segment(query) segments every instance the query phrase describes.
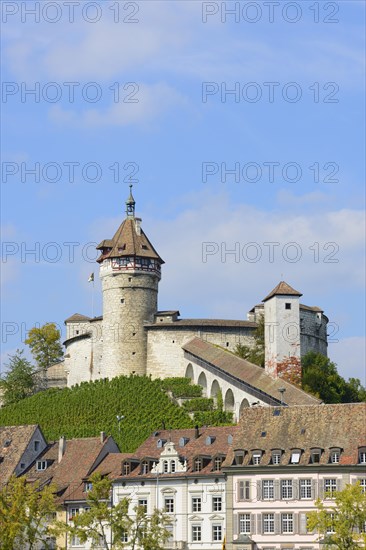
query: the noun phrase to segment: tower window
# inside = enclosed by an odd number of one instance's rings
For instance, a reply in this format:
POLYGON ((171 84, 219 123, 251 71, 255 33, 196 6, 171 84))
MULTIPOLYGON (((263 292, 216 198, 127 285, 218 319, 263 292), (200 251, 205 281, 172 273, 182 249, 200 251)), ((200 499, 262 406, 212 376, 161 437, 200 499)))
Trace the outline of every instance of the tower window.
POLYGON ((291 303, 285 303, 285 309, 287 310, 291 310, 291 303))
POLYGON ((135 355, 136 352, 132 352, 132 355, 135 355))
POLYGON ((120 302, 123 303, 124 303, 124 299, 121 299, 120 302))

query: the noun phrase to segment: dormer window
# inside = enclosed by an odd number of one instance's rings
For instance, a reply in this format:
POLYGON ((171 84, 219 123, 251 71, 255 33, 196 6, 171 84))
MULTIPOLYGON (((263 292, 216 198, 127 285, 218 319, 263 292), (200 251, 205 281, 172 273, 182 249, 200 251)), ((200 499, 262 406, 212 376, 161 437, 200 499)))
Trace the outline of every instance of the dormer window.
POLYGON ((299 464, 301 455, 301 450, 299 449, 293 449, 291 453, 290 464, 299 464))
POLYGON ((185 437, 181 437, 179 440, 179 445, 180 447, 184 447, 189 441, 189 438, 185 437))
POLYGON ((169 464, 167 460, 164 460, 163 463, 163 471, 164 473, 168 473, 169 471, 169 464))
POLYGON ((223 457, 221 456, 217 456, 219 457, 215 457, 214 462, 214 469, 215 471, 220 470, 223 462, 223 457))
POLYGON ((147 461, 143 461, 141 465, 141 473, 144 474, 148 474, 149 472, 149 462, 147 461))
POLYGON ((366 447, 363 447, 359 449, 359 455, 358 460, 359 464, 366 464, 366 447))
POLYGON ((85 481, 84 488, 84 492, 88 492, 92 490, 93 486, 92 482, 88 481, 86 483, 85 481))
POLYGON ((36 470, 38 471, 42 471, 46 469, 47 469, 47 461, 45 460, 41 460, 36 462, 36 470))
POLYGON ((257 451, 253 451, 252 456, 252 464, 255 465, 259 465, 261 461, 262 453, 262 451, 258 450, 257 451))
POLYGON ((157 448, 162 448, 165 444, 168 441, 165 439, 159 439, 157 442, 157 448))
POLYGON ((176 464, 175 460, 172 460, 171 463, 171 473, 175 473, 176 469, 176 464))
POLYGON ((340 461, 341 448, 334 448, 332 449, 331 449, 329 462, 333 464, 338 464, 340 461))
POLYGON ((244 461, 245 451, 241 449, 238 449, 234 451, 234 465, 242 465, 244 461))
POLYGON ((313 448, 315 449, 311 449, 310 463, 315 464, 316 464, 320 463, 321 453, 322 455, 322 450, 319 448, 313 448))
POLYGON ((207 436, 205 441, 206 445, 209 445, 213 444, 216 438, 215 436, 207 436))
POLYGON ((194 471, 196 472, 200 472, 202 470, 203 466, 203 461, 201 457, 197 457, 194 461, 194 471))
POLYGON ((124 464, 123 462, 122 473, 124 475, 129 475, 131 471, 131 467, 129 462, 125 462, 124 464))
POLYGON ((281 462, 282 451, 280 450, 273 450, 272 453, 271 459, 271 463, 274 465, 279 465, 281 462))

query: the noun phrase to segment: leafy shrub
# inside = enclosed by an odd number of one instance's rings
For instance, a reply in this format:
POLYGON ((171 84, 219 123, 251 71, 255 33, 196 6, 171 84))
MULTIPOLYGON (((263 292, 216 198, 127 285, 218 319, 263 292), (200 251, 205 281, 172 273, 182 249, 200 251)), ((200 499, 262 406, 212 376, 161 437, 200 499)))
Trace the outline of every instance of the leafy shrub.
POLYGON ((212 411, 214 408, 214 400, 210 398, 194 398, 183 403, 182 407, 189 412, 202 411, 212 411))
POLYGON ((202 393, 202 387, 197 385, 191 384, 190 378, 178 377, 176 378, 167 378, 161 381, 162 388, 167 391, 171 391, 175 397, 179 398, 182 397, 201 397, 202 393))

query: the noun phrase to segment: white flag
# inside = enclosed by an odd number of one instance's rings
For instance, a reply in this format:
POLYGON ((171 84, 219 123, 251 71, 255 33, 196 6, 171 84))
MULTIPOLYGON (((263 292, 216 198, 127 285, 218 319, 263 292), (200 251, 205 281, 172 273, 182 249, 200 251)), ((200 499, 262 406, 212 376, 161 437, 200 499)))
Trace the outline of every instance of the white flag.
POLYGON ((88 282, 94 282, 94 273, 91 273, 88 279, 88 282))

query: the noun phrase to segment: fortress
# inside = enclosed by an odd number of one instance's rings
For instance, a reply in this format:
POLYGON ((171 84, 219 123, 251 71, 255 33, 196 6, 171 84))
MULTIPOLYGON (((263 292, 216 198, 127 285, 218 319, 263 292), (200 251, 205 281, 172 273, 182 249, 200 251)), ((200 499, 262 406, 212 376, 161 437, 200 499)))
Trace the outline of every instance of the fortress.
POLYGON ((91 318, 77 313, 66 319, 65 361, 47 369, 49 385, 71 386, 81 382, 132 374, 156 377, 186 376, 202 386, 204 395, 215 397, 219 390, 223 393, 225 408, 239 415, 242 408, 255 402, 271 404, 283 402, 287 404, 305 404, 317 401, 287 381, 299 380, 301 376, 300 357, 310 350, 327 355, 327 318, 321 309, 300 304, 301 293, 282 281, 257 305, 250 310, 246 320, 190 319, 181 318, 178 310, 158 311, 158 287, 164 262, 141 228, 141 219, 135 216, 135 202, 130 185, 130 194, 126 204, 126 216, 112 238, 102 240, 97 248, 100 252, 99 260, 103 297, 103 316, 91 318), (264 315, 265 324, 265 370, 231 354, 238 344, 252 346, 259 319, 264 315))

